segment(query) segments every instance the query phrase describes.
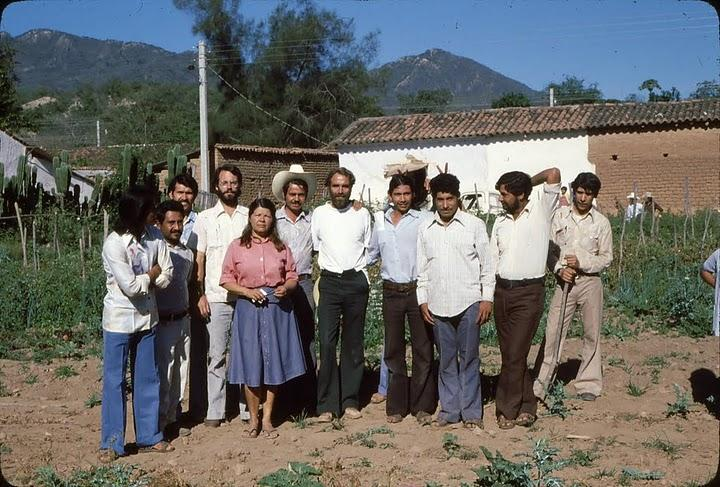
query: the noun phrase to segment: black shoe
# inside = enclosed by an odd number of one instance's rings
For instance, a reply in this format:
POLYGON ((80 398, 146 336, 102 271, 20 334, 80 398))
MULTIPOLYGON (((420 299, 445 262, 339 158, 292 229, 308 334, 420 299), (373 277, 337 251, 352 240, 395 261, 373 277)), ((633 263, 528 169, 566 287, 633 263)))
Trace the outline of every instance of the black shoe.
POLYGON ((579 398, 583 400, 584 401, 595 401, 597 397, 597 396, 592 393, 586 392, 584 393, 579 394, 579 398))

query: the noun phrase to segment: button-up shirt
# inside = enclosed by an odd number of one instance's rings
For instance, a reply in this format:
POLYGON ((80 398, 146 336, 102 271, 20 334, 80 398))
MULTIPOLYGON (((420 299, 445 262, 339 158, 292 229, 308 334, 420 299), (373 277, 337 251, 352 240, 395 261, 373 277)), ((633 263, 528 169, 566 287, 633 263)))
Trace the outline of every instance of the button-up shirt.
POLYGON ((173 266, 167 247, 159 231, 154 227, 148 226, 139 241, 130 233, 119 234, 113 231, 104 242, 102 254, 103 265, 106 275, 106 285, 107 291, 103 301, 103 316, 102 323, 103 329, 111 332, 132 334, 138 332, 148 330, 158 323, 158 313, 154 288, 166 288, 172 280, 173 266), (152 285, 148 273, 155 264, 160 265, 161 273, 152 285))
POLYGON ((285 206, 277 210, 276 215, 276 222, 278 234, 280 238, 290 249, 295 260, 297 272, 299 274, 312 274, 312 254, 313 248, 311 226, 312 214, 302 211, 294 223, 287 214, 285 206))
POLYGON ((288 280, 298 280, 294 258, 287 244, 283 250, 278 251, 273 243, 269 240, 261 241, 254 238, 249 248, 238 240, 233 241, 229 247, 223 265, 220 284, 231 282, 247 288, 276 287, 284 283, 288 280))
POLYGON ((192 251, 181 243, 177 245, 173 245, 166 241, 167 246, 173 266, 172 280, 169 286, 164 289, 157 289, 156 296, 158 311, 160 315, 164 315, 180 313, 189 309, 189 300, 188 285, 191 278, 194 264, 194 256, 192 251))
POLYGON ((716 282, 715 285, 715 299, 713 319, 713 334, 716 336, 720 336, 720 249, 717 249, 714 253, 710 255, 703 265, 703 270, 714 274, 716 282))
POLYGON ((575 255, 579 262, 581 271, 585 273, 598 273, 610 266, 613 260, 612 247, 612 232, 610 223, 606 217, 592 207, 585 215, 576 214, 570 207, 560 207, 553 215, 551 227, 551 237, 553 242, 560 247, 560 257, 553 270, 557 272, 564 264, 566 255, 575 255))
POLYGON ((417 279, 417 241, 418 229, 424 215, 419 211, 411 209, 402 216, 396 226, 392 221, 393 207, 384 212, 380 211, 374 214, 374 223, 369 252, 369 265, 375 263, 378 258, 382 258, 381 271, 382 279, 398 283, 408 283, 417 279))
POLYGON ((545 183, 542 188, 542 192, 539 199, 531 198, 516 220, 509 214, 498 216, 494 224, 490 243, 490 247, 496 272, 502 278, 512 280, 519 280, 537 278, 545 275, 550 234, 551 217, 560 192, 560 184, 550 184, 545 183))
POLYGON ((341 273, 348 270, 353 270, 366 272, 367 260, 367 250, 370 244, 371 232, 371 215, 365 207, 355 210, 351 204, 345 208, 338 210, 328 202, 314 210, 311 226, 314 250, 319 251, 318 262, 321 269, 336 273, 341 273))
POLYGON ((197 236, 197 251, 205 254, 205 294, 209 302, 226 302, 233 301, 237 298, 219 285, 224 258, 230 243, 235 239, 239 238, 248 222, 248 209, 240 204, 236 207, 232 215, 227 214, 220 201, 213 207, 205 210, 198 215, 194 228, 194 232, 197 236))
POLYGON ((636 202, 628 205, 626 209, 625 216, 625 221, 631 221, 635 218, 640 216, 644 210, 643 206, 640 202, 636 202))
POLYGON ((189 214, 184 218, 183 227, 183 231, 181 235, 180 242, 187 247, 192 250, 196 250, 197 246, 197 236, 194 231, 194 226, 197 219, 197 213, 191 210, 189 214))
POLYGON ((458 210, 448 224, 444 226, 436 212, 432 219, 423 220, 419 227, 417 243, 417 294, 418 304, 427 303, 432 315, 448 317, 457 316, 470 306, 479 301, 493 301, 495 282, 495 274, 489 252, 486 226, 482 220, 468 213, 458 210))

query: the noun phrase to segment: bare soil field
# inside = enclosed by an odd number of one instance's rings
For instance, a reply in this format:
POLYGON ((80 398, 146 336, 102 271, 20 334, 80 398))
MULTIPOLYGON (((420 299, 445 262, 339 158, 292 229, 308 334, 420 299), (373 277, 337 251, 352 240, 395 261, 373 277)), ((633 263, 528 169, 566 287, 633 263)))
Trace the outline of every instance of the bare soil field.
MULTIPOLYGON (((531 453, 534 441, 544 438, 565 458, 575 458, 575 462, 554 473, 569 485, 617 485, 624 481, 634 485, 707 485, 716 476, 720 446, 720 341, 716 338, 693 339, 645 333, 628 341, 608 340, 603 343, 605 394, 593 403, 575 399, 572 384, 566 385, 568 417, 551 416, 541 405, 539 420, 532 428, 497 429, 494 402, 485 404, 485 429, 420 427, 412 416, 397 424, 386 424, 384 404, 365 406, 362 419, 345 421, 335 426, 315 424, 311 421, 285 421, 278 429, 280 435, 277 439, 246 438, 243 422, 236 420, 211 430, 201 425, 194 427, 190 436, 173 440, 176 451, 165 454, 137 454, 118 460, 149 472, 155 485, 240 486, 254 485, 264 476, 297 460, 317 467, 323 474, 317 479, 327 486, 458 486, 463 482, 472 483, 476 477, 472 469, 488 463, 480 451, 481 445, 514 461, 521 461, 517 454, 531 453), (676 403, 675 383, 690 397, 688 416, 668 415, 668 405, 676 403), (623 467, 663 473, 659 480, 621 480, 623 467), (442 444, 445 433, 455 435, 455 447, 442 444)), ((6 396, 0 398, 0 451, 3 473, 12 486, 33 485, 37 468, 51 465, 61 476, 96 465, 100 431, 100 410, 101 374, 99 359, 79 361, 55 361, 49 365, 0 360, 0 368, 6 396)), ((569 339, 559 377, 567 381, 577 369, 581 340, 569 339)), ((481 353, 486 390, 499 370, 499 349, 483 346, 481 353)), ((128 420, 128 442, 133 441, 132 420, 128 420)))

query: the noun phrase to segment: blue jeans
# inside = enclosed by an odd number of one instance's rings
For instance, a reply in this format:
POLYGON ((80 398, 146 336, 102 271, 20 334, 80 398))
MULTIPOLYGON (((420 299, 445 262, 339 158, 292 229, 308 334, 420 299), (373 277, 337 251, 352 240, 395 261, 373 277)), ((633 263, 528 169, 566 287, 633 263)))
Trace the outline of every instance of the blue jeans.
POLYGON ((133 406, 136 443, 138 447, 152 446, 161 441, 163 436, 159 429, 159 402, 160 384, 155 356, 155 329, 131 334, 103 331, 103 376, 101 449, 112 449, 120 455, 125 455, 126 403, 126 382, 125 377, 128 358, 132 351, 134 362, 131 366, 133 370, 133 406))
POLYGON ((435 322, 433 329, 437 348, 439 353, 439 387, 440 411, 437 417, 452 423, 471 420, 482 419, 483 411, 480 386, 479 329, 477 321, 480 302, 476 302, 456 317, 441 317, 433 315, 435 322))

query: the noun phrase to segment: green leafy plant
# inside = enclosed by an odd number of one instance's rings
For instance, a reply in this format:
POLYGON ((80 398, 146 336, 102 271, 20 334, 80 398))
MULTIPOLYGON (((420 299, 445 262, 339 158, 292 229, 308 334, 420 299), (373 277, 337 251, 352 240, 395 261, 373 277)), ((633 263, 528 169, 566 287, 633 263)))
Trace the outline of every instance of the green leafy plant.
POLYGON ((392 430, 385 426, 381 426, 379 427, 371 428, 364 432, 354 433, 338 441, 339 443, 363 446, 367 448, 374 448, 378 446, 377 441, 372 437, 377 434, 384 434, 392 437, 394 434, 392 430))
POLYGON ((572 449, 569 459, 570 463, 583 467, 588 467, 592 466, 595 461, 598 457, 598 453, 594 450, 578 450, 572 449))
POLYGON ((54 374, 56 378, 64 380, 74 376, 77 376, 78 374, 71 365, 63 365, 56 368, 54 374))
POLYGON ((275 471, 259 479, 257 485, 265 487, 285 487, 289 486, 300 487, 325 487, 319 480, 321 471, 306 463, 296 462, 290 462, 286 468, 275 471))
POLYGON ((647 448, 654 449, 661 451, 667 454, 672 460, 679 458, 680 456, 679 452, 685 445, 673 443, 666 439, 662 439, 657 437, 653 439, 643 442, 642 445, 647 448))
POLYGON ((478 457, 478 453, 475 451, 462 446, 458 442, 458 438, 456 435, 449 433, 444 433, 442 440, 442 446, 446 453, 448 459, 453 457, 465 460, 474 459, 478 457))
POLYGON ((668 363, 664 356, 657 355, 653 355, 648 357, 644 360, 643 365, 653 367, 667 367, 668 363))
POLYGON ((38 469, 35 474, 34 485, 41 487, 97 487, 102 486, 125 487, 145 487, 150 485, 150 479, 145 473, 138 470, 133 466, 119 463, 108 466, 92 467, 87 470, 76 470, 67 478, 60 477, 52 467, 43 467, 38 469))
POLYGON ((300 429, 305 429, 308 425, 308 421, 307 414, 304 409, 301 413, 295 416, 291 416, 291 420, 295 428, 300 429))
POLYGON ((664 477, 664 473, 657 471, 645 471, 630 467, 623 467, 619 479, 619 485, 624 486, 630 485, 631 481, 646 480, 659 480, 664 477))
POLYGON ((599 479, 607 478, 611 478, 615 476, 616 470, 613 468, 603 468, 591 476, 591 478, 601 480, 599 479))
POLYGON ((556 380, 551 387, 546 396, 545 401, 550 416, 558 416, 563 419, 567 418, 567 416, 571 414, 569 408, 565 402, 568 397, 563 384, 561 381, 556 380))
POLYGON ((528 461, 513 462, 505 458, 498 452, 494 455, 484 446, 479 447, 490 464, 473 470, 478 477, 473 484, 477 487, 498 487, 502 486, 515 487, 561 487, 563 482, 551 474, 555 471, 566 467, 571 462, 557 458, 559 450, 549 445, 547 439, 539 439, 533 443, 533 447, 530 453, 518 454, 528 461))
POLYGON ((636 384, 630 380, 627 385, 627 393, 632 396, 634 397, 638 397, 644 395, 647 390, 647 388, 646 387, 642 387, 636 384))
POLYGON ((24 383, 30 385, 34 384, 38 382, 38 376, 35 374, 29 374, 25 377, 24 382, 24 383))
POLYGON ((690 410, 690 398, 686 392, 677 384, 673 384, 675 395, 675 403, 668 403, 666 411, 666 417, 679 416, 686 418, 690 410))
POLYGON ((98 406, 102 403, 102 399, 101 398, 98 394, 93 392, 84 403, 85 407, 89 409, 98 406))

